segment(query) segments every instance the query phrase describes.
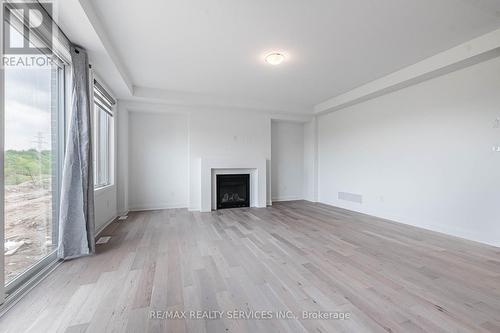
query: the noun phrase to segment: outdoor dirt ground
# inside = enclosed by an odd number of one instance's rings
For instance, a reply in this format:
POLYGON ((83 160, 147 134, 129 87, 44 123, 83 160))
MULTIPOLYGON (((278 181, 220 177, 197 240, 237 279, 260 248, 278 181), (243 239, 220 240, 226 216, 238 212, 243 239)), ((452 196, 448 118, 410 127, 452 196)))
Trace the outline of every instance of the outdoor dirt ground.
POLYGON ((5 257, 5 277, 7 282, 28 268, 49 253, 52 249, 52 208, 50 186, 49 184, 38 185, 31 182, 26 182, 18 185, 12 185, 6 186, 5 195, 5 247, 4 251, 5 257))

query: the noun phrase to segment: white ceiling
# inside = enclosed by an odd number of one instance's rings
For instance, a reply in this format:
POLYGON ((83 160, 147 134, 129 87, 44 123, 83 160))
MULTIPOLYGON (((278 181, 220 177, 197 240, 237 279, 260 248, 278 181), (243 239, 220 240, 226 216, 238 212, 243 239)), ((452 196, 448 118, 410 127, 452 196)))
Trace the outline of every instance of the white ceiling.
POLYGON ((285 111, 297 111, 311 112, 314 105, 373 80, 500 27, 500 0, 293 0, 196 0, 144 0, 138 1, 90 0, 93 8, 115 51, 137 91, 148 97, 157 96, 182 98, 225 99, 256 103, 285 111), (278 50, 287 53, 287 61, 278 67, 264 64, 263 57, 266 52, 278 50))

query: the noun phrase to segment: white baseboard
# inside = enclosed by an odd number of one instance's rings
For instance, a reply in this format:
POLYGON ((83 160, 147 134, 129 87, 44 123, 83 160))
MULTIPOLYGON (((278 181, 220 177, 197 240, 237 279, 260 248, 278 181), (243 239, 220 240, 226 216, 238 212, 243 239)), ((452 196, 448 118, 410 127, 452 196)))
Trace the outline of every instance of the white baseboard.
POLYGON ((95 231, 95 235, 96 237, 109 225, 114 221, 116 220, 119 215, 116 216, 106 222, 95 231))
POLYGON ((148 205, 140 205, 129 207, 129 211, 140 211, 159 210, 170 209, 187 208, 188 206, 187 204, 183 203, 175 203, 173 204, 168 204, 148 205))
POLYGON ((276 202, 283 201, 292 201, 299 200, 303 200, 305 199, 301 196, 282 196, 284 197, 280 197, 272 198, 273 203, 275 200, 276 202))
POLYGON ((358 213, 364 214, 378 218, 388 220, 392 222, 403 224, 450 236, 491 246, 500 247, 500 241, 494 237, 484 237, 484 235, 470 230, 461 229, 461 228, 424 223, 413 223, 404 218, 387 214, 382 214, 361 208, 358 210, 352 207, 335 202, 317 201, 320 203, 358 213))
POLYGON ((129 211, 130 210, 125 210, 127 211, 120 212, 119 211, 117 216, 123 216, 128 215, 129 211))

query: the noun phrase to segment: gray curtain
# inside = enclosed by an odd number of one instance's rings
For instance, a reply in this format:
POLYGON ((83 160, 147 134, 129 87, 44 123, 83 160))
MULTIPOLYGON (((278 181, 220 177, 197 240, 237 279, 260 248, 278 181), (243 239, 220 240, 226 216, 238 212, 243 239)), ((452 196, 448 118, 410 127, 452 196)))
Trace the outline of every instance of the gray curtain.
POLYGON ((85 50, 72 44, 71 49, 72 71, 72 106, 62 177, 59 222, 59 240, 58 257, 62 259, 71 259, 95 253, 94 199, 93 193, 94 189, 92 151, 91 118, 91 111, 89 69, 88 58, 85 50))

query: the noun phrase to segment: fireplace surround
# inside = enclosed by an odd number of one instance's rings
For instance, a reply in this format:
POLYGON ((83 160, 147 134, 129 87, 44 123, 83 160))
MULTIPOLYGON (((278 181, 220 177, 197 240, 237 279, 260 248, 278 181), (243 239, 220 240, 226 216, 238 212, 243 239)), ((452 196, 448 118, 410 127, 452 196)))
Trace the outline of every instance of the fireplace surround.
MULTIPOLYGON (((213 210, 217 210, 216 177, 219 174, 250 174, 250 207, 266 207, 267 191, 267 177, 266 159, 257 157, 244 156, 238 157, 206 158, 199 158, 199 182, 200 186, 199 191, 200 208, 197 208, 202 212, 209 212, 213 210)), ((197 177, 195 174, 192 179, 196 185, 197 177)), ((193 195, 196 194, 196 186, 193 186, 193 195)), ((191 210, 197 210, 196 208, 191 210)))

